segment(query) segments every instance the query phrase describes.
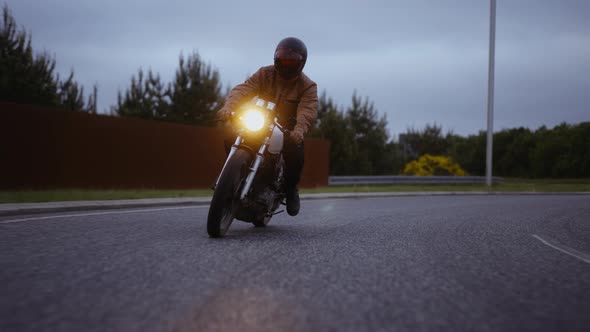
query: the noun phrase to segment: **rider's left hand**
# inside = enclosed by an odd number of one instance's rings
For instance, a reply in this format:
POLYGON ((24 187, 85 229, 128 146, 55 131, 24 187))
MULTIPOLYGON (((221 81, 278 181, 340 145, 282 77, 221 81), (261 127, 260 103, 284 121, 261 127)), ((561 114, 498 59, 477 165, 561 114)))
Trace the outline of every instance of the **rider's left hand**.
POLYGON ((302 143, 304 139, 304 136, 302 131, 295 129, 294 130, 290 132, 290 137, 294 143, 298 145, 302 143))

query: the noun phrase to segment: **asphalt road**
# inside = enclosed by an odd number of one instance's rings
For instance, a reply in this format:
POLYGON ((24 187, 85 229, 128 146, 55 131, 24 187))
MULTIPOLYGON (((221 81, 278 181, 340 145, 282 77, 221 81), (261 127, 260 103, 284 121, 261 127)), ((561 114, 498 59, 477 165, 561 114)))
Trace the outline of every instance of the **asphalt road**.
POLYGON ((403 330, 432 331, 590 331, 590 196, 450 196, 446 197, 406 197, 344 200, 305 201, 299 218, 278 215, 266 229, 257 229, 236 220, 225 239, 209 239, 205 230, 207 207, 191 207, 70 213, 65 216, 41 215, 0 218, 0 331, 381 331, 403 330))

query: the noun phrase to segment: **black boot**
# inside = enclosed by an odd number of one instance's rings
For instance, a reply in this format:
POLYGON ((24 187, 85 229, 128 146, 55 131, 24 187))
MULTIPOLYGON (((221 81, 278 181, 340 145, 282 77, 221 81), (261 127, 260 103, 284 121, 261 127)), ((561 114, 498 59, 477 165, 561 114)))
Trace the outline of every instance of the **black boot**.
POLYGON ((299 213, 300 207, 300 201, 299 197, 298 190, 295 186, 291 189, 287 190, 286 195, 286 199, 287 213, 291 216, 295 216, 299 213))

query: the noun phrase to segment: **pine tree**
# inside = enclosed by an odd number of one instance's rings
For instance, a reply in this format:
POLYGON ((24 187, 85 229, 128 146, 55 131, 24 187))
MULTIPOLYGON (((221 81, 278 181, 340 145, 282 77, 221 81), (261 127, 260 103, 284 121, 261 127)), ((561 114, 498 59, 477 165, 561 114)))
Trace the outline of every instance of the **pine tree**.
POLYGON ((31 43, 31 39, 24 30, 18 30, 16 23, 6 4, 3 8, 0 36, 0 100, 5 101, 37 104, 42 105, 54 106, 58 104, 57 93, 58 82, 54 75, 55 60, 46 53, 34 55, 31 43))
POLYGON ((161 81, 159 74, 154 74, 150 69, 146 78, 142 69, 139 69, 137 76, 132 76, 131 85, 126 91, 124 95, 119 91, 117 105, 111 108, 111 112, 120 116, 127 116, 189 124, 212 125, 215 113, 222 106, 223 102, 219 73, 209 65, 204 64, 196 52, 186 58, 181 54, 179 58, 179 67, 176 72, 173 84, 164 85, 161 81))
POLYGON ((353 161, 358 152, 358 146, 354 138, 354 133, 351 127, 348 126, 348 122, 343 112, 339 110, 331 98, 327 97, 324 91, 319 99, 318 116, 311 133, 312 137, 323 138, 331 141, 330 150, 330 174, 335 175, 347 175, 354 174, 353 161))
POLYGON ((190 124, 213 125, 213 121, 216 112, 223 104, 224 97, 221 92, 221 86, 219 72, 210 65, 204 63, 197 52, 194 52, 186 58, 181 54, 179 57, 179 66, 176 72, 175 79, 171 88, 171 109, 168 116, 171 121, 190 124))
POLYGON ((169 96, 169 87, 164 87, 158 74, 155 74, 149 69, 147 79, 144 80, 144 71, 140 68, 136 77, 132 75, 130 88, 126 91, 124 97, 119 91, 117 106, 112 108, 112 113, 121 116, 136 117, 144 119, 167 120, 174 121, 168 117, 170 107, 169 96))
POLYGON ((85 109, 88 112, 93 114, 97 114, 97 102, 98 88, 97 84, 94 84, 93 89, 93 93, 89 95, 87 103, 85 109))
POLYGON ((73 73, 72 71, 67 80, 62 82, 58 82, 58 90, 57 92, 59 105, 63 107, 68 110, 79 111, 84 111, 85 107, 83 93, 83 87, 80 87, 77 82, 73 80, 73 73))
POLYGON ((392 171, 390 156, 387 152, 388 137, 387 130, 387 122, 385 114, 379 119, 377 110, 374 107, 374 103, 367 98, 358 97, 355 92, 352 97, 352 105, 348 108, 347 113, 348 123, 354 133, 354 139, 358 146, 358 154, 354 160, 355 169, 358 174, 368 175, 375 174, 385 174, 392 171))
POLYGON ((442 127, 436 124, 428 124, 421 130, 417 130, 413 128, 408 128, 406 133, 402 134, 405 150, 411 159, 415 159, 425 154, 437 155, 441 155, 446 153, 449 147, 448 143, 448 139, 452 138, 452 133, 448 133, 446 137, 442 133, 442 127))
POLYGON ((0 30, 0 100, 5 101, 50 106, 60 106, 70 110, 85 111, 83 89, 73 78, 73 70, 66 81, 61 82, 55 71, 55 59, 46 53, 34 54, 31 44, 31 37, 23 30, 19 31, 15 20, 5 4, 2 13, 2 20, 0 30))

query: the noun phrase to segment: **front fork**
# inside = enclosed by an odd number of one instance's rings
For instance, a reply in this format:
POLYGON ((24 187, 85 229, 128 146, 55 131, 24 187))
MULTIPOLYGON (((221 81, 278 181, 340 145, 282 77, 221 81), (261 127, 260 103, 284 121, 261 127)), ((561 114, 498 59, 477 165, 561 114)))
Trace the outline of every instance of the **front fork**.
POLYGON ((249 191, 255 176, 258 170, 264 159, 264 154, 268 146, 269 142, 269 137, 266 137, 263 143, 260 147, 257 153, 249 173, 246 179, 240 196, 240 200, 243 200, 245 198, 249 191))
MULTIPOLYGON (((254 161, 250 169, 250 171, 246 179, 240 196, 240 200, 243 200, 246 196, 252 184, 254 178, 258 170, 264 159, 264 154, 268 146, 269 142, 268 136, 260 147, 257 153, 254 161)), ((215 189, 217 186, 220 178, 230 158, 234 155, 236 150, 243 140, 239 135, 231 148, 225 163, 217 179, 215 185, 215 189)))
POLYGON ((238 136, 235 141, 231 148, 227 158, 221 171, 219 175, 216 180, 214 189, 215 188, 217 188, 218 183, 221 176, 227 164, 230 159, 235 153, 235 152, 240 144, 242 143, 242 139, 241 136, 238 136))

